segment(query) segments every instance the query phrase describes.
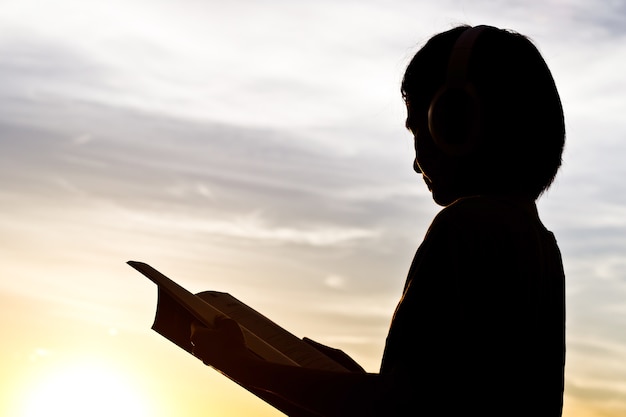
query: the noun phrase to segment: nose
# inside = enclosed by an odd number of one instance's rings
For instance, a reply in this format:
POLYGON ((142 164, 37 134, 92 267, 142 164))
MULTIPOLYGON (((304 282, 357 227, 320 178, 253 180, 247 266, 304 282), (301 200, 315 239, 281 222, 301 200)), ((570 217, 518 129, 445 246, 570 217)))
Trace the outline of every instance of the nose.
POLYGON ((419 166, 416 158, 413 163, 413 168, 416 173, 422 173, 422 172, 419 166))

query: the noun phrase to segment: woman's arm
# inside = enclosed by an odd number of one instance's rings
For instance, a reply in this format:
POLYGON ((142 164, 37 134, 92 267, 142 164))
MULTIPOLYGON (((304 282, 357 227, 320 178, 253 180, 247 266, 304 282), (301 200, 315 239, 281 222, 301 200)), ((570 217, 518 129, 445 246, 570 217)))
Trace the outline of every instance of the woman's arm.
POLYGON ((191 340, 194 347, 193 354, 209 365, 224 373, 243 386, 268 391, 299 407, 322 416, 334 416, 357 415, 361 416, 376 415, 381 406, 382 379, 380 375, 360 372, 335 372, 271 363, 258 358, 245 346, 243 335, 237 323, 229 319, 217 320, 215 329, 209 329, 199 324, 192 324, 191 340))

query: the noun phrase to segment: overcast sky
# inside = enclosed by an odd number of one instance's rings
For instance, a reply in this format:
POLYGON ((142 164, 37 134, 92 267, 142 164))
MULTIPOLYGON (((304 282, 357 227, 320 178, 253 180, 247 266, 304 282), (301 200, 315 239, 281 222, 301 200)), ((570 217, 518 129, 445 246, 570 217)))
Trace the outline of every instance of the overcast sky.
POLYGON ((300 335, 343 348, 373 372, 377 370, 388 325, 413 254, 438 208, 412 168, 412 138, 403 128, 404 110, 398 87, 407 61, 430 36, 459 24, 488 24, 517 30, 534 40, 551 68, 565 107, 568 136, 563 168, 551 190, 538 201, 541 217, 558 239, 563 254, 568 286, 568 349, 566 409, 571 416, 618 416, 626 414, 626 267, 626 118, 626 2, 622 0, 476 1, 292 1, 268 0, 230 1, 7 1, 0 2, 0 295, 3 311, 0 329, 10 336, 0 350, 0 385, 13 385, 44 365, 92 348, 97 358, 111 358, 157 386, 147 389, 152 397, 171 397, 158 408, 186 409, 186 415, 202 415, 213 405, 213 415, 237 415, 231 396, 245 402, 249 395, 237 387, 222 399, 218 394, 233 384, 223 378, 208 376, 211 372, 149 330, 157 297, 154 286, 123 263, 130 259, 146 261, 194 291, 213 289, 230 292, 300 335), (191 394, 172 391, 171 386, 211 386, 191 394))

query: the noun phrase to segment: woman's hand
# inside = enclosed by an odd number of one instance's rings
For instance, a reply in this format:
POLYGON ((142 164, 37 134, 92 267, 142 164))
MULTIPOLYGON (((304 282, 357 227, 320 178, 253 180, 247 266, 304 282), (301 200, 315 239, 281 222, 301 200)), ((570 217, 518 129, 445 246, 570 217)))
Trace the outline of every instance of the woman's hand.
POLYGON ((204 364, 214 367, 225 374, 234 379, 238 379, 242 372, 245 372, 247 361, 251 359, 251 354, 246 346, 243 334, 237 322, 229 318, 224 317, 220 317, 215 320, 215 328, 208 328, 199 322, 192 322, 190 340, 193 347, 192 354, 202 360, 204 364))
POLYGON ((312 346, 319 351, 335 361, 351 372, 364 373, 366 372, 357 362, 344 352, 342 350, 334 348, 324 345, 304 336, 303 341, 312 346))
POLYGON ((366 416, 371 414, 381 389, 378 375, 365 373, 362 368, 340 350, 327 347, 309 339, 305 341, 339 362, 353 372, 337 372, 276 363, 262 360, 247 348, 241 328, 234 320, 224 317, 214 321, 216 326, 209 328, 198 322, 192 322, 190 339, 192 346, 192 353, 206 364, 216 369, 262 398, 289 415, 310 416, 338 416, 353 415, 366 416))

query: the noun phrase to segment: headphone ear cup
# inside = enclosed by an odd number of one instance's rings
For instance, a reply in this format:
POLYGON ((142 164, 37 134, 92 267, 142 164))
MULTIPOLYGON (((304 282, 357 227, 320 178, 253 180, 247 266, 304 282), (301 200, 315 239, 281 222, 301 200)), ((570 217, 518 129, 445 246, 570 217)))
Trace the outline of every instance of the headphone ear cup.
POLYGON ((452 156, 460 156, 472 151, 478 141, 481 131, 481 108, 478 98, 470 84, 466 84, 462 87, 456 87, 444 86, 435 96, 431 103, 428 114, 428 124, 430 133, 435 143, 443 152, 452 156))

